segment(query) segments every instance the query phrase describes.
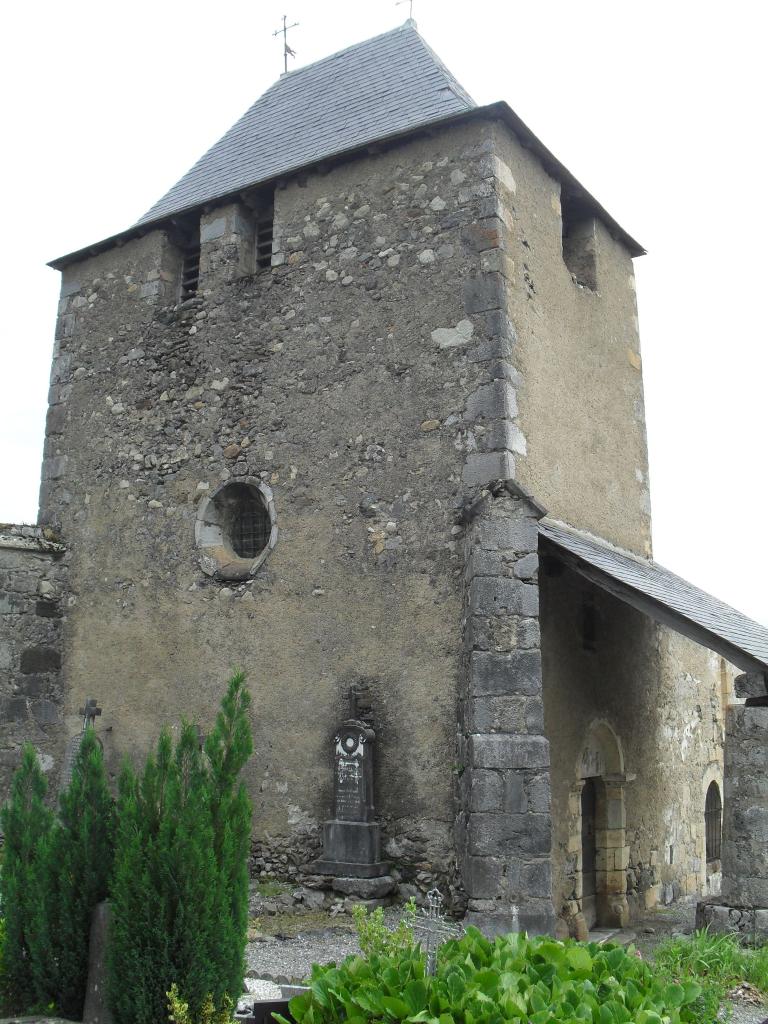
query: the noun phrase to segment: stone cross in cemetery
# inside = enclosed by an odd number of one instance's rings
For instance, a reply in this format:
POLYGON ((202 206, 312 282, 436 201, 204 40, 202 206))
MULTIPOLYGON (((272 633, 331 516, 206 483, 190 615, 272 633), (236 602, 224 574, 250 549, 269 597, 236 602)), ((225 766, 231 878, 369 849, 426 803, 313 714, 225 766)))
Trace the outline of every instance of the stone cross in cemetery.
POLYGON ((443 909, 443 897, 438 888, 434 888, 427 893, 427 905, 421 909, 421 915, 417 917, 412 926, 414 935, 426 957, 426 966, 427 974, 434 975, 436 969, 437 957, 439 949, 444 943, 452 939, 460 938, 465 930, 461 925, 446 920, 443 909))
POLYGON ((102 708, 98 706, 98 701, 94 698, 87 698, 82 708, 77 711, 82 719, 81 731, 70 738, 67 745, 62 766, 60 781, 60 791, 64 791, 71 781, 74 761, 87 728, 95 726, 95 719, 102 714, 102 708))
POLYGON ((89 698, 85 702, 84 706, 78 711, 83 719, 82 730, 83 734, 89 726, 95 726, 95 719, 102 714, 102 709, 98 705, 97 699, 89 698))
POLYGON ((362 694, 353 688, 349 693, 349 714, 336 731, 333 742, 334 792, 333 818, 324 823, 323 854, 312 868, 319 873, 339 877, 365 879, 377 878, 388 874, 388 865, 381 860, 380 826, 375 822, 374 787, 373 777, 375 730, 364 718, 362 694))

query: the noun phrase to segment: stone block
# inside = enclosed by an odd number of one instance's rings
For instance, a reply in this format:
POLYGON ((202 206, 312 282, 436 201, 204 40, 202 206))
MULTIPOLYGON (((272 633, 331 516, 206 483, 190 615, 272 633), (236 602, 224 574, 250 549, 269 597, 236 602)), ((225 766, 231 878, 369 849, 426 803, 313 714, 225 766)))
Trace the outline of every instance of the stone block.
POLYGON ((467 726, 472 733, 494 732, 519 734, 527 732, 526 725, 526 698, 518 696, 484 696, 471 699, 467 726))
POLYGON ((472 766, 478 768, 505 769, 533 769, 549 767, 550 763, 549 741, 544 737, 498 734, 475 734, 470 737, 470 755, 472 766))
POLYGON ((463 482, 469 486, 481 486, 497 480, 514 478, 515 472, 514 458, 508 450, 498 452, 474 453, 467 455, 462 473, 463 482))
POLYGON ((467 856, 463 864, 462 877, 463 883, 469 897, 476 899, 491 899, 499 895, 504 877, 505 860, 498 857, 483 857, 467 856))
POLYGON ((500 811, 503 806, 503 784, 501 776, 496 772, 472 769, 464 772, 469 778, 469 809, 474 812, 493 811, 500 811))
POLYGON ((540 813, 549 813, 551 808, 551 795, 549 774, 542 774, 527 778, 526 787, 528 809, 533 812, 540 813))
POLYGON ((475 856, 502 856, 525 859, 547 856, 551 849, 551 823, 548 815, 525 814, 501 814, 479 813, 471 815, 468 824, 468 853, 475 856))
POLYGON ((523 772, 506 771, 502 773, 503 785, 503 809, 505 813, 514 814, 522 814, 528 810, 528 803, 525 789, 523 772))
POLYGON ((469 590, 470 614, 491 616, 511 614, 519 614, 527 617, 538 616, 539 608, 539 597, 538 586, 507 578, 479 577, 472 580, 469 590))
POLYGON ((91 917, 88 956, 88 970, 85 1000, 83 1011, 83 1024, 112 1024, 113 1017, 107 1001, 107 951, 110 916, 110 906, 108 902, 101 902, 94 907, 91 917))
POLYGON ((22 652, 20 669, 22 673, 27 674, 42 673, 58 671, 61 666, 61 659, 59 651, 54 648, 41 646, 27 648, 22 652))
POLYGON ((766 675, 763 673, 744 673, 734 677, 734 691, 736 696, 740 698, 747 698, 764 697, 768 692, 768 687, 766 684, 766 675))
POLYGON ((59 711, 57 705, 51 701, 46 699, 33 701, 31 705, 32 714, 36 722, 41 726, 54 725, 59 721, 59 711))
MULTIPOLYGON (((477 278, 471 278, 465 281, 463 290, 464 309, 469 314, 480 313, 485 311, 501 309, 504 304, 504 279, 498 274, 487 274, 477 278)), ((495 209, 491 215, 495 216, 495 209)))
POLYGON ((526 650, 503 653, 480 651, 471 652, 468 689, 471 696, 513 694, 541 696, 541 656, 539 650, 526 650))
POLYGON ((552 897, 552 882, 551 861, 547 859, 523 865, 521 871, 520 891, 523 895, 535 897, 552 897))
POLYGON ((0 717, 6 721, 15 722, 24 721, 27 717, 27 701, 25 697, 11 697, 5 699, 2 704, 2 713, 0 717))
POLYGON ((356 896, 363 900, 382 899, 393 891, 395 883, 390 874, 373 878, 343 877, 335 877, 332 882, 332 890, 348 895, 356 896))
POLYGON ((478 518, 472 527, 472 538, 483 550, 513 552, 524 555, 538 551, 538 523, 530 516, 498 516, 493 518, 478 518))
POLYGON ((479 910, 471 907, 464 920, 465 925, 471 925, 477 928, 490 938, 513 932, 525 931, 530 935, 553 934, 555 925, 555 918, 551 901, 533 899, 522 902, 520 906, 511 905, 507 902, 493 910, 479 910))

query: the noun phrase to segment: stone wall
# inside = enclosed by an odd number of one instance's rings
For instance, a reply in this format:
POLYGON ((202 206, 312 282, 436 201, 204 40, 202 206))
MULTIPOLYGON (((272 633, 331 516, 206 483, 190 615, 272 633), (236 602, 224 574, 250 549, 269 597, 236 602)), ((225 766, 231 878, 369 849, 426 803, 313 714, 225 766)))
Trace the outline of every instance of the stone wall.
MULTIPOLYGON (((768 706, 735 704, 727 708, 726 720, 722 855, 722 894, 697 905, 697 927, 708 927, 713 931, 739 933, 750 939, 765 942, 768 937, 768 768, 768 706)), ((765 701, 765 683, 761 675, 760 698, 765 701)))
POLYGON ((20 761, 21 750, 25 741, 31 741, 38 751, 40 762, 53 788, 57 787, 64 745, 61 731, 63 702, 62 631, 67 611, 67 559, 64 547, 53 539, 54 535, 35 527, 1 525, 0 530, 0 792, 7 794, 12 775, 20 761))
POLYGON ((42 521, 59 526, 72 550, 73 597, 67 635, 68 725, 76 725, 74 681, 98 697, 112 731, 106 749, 111 771, 126 750, 139 758, 163 723, 188 715, 210 723, 229 668, 244 665, 253 691, 255 755, 248 774, 256 811, 257 860, 292 859, 284 842, 294 836, 297 859, 331 808, 331 738, 350 684, 365 680, 372 692, 378 740, 377 807, 384 827, 386 855, 411 879, 452 878, 456 701, 462 662, 463 552, 460 517, 466 489, 509 472, 507 441, 514 394, 495 353, 510 342, 499 307, 504 272, 494 229, 499 184, 486 125, 475 123, 289 182, 275 193, 275 250, 271 272, 248 269, 249 209, 234 203, 202 217, 201 281, 197 296, 178 307, 170 303, 179 252, 161 231, 67 268, 64 277, 42 495, 42 521), (254 576, 227 582, 205 572, 194 539, 198 505, 227 480, 255 480, 272 491, 278 532, 276 547, 254 576))

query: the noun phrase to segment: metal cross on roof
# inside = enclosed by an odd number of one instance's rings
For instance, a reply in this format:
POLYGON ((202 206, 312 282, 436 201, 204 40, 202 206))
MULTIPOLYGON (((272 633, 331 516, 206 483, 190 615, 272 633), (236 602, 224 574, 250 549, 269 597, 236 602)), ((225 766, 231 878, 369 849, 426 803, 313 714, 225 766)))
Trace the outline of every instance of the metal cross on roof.
POLYGON ((417 916, 412 926, 414 934, 426 956, 426 964, 427 974, 434 975, 436 968, 438 950, 446 942, 452 939, 459 938, 464 932, 463 926, 446 920, 443 911, 443 897, 438 888, 434 888, 427 893, 427 906, 422 908, 421 916, 417 916))
POLYGON ((396 0, 396 6, 399 6, 405 3, 409 3, 409 20, 413 20, 413 4, 414 0, 396 0))
POLYGON ((282 27, 273 33, 273 37, 283 34, 284 54, 284 73, 288 72, 288 56, 295 57, 295 53, 290 47, 287 42, 287 32, 291 29, 298 26, 299 23, 293 23, 291 26, 287 25, 287 16, 283 15, 282 19, 283 23, 282 27))
POLYGON ((93 726, 96 717, 102 714, 102 709, 98 705, 97 699, 92 698, 88 698, 85 702, 84 706, 78 712, 83 718, 82 731, 84 732, 89 726, 93 726))

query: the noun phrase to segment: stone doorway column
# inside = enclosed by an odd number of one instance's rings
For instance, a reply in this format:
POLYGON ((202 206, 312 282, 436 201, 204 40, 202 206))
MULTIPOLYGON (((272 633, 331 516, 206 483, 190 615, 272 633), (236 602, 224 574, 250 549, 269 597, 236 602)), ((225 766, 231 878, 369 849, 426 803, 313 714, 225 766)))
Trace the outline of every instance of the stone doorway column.
POLYGON ((579 762, 579 778, 572 788, 569 804, 571 816, 569 850, 573 865, 572 916, 566 921, 570 935, 585 940, 591 927, 621 928, 628 924, 629 916, 626 876, 629 860, 629 848, 626 841, 625 787, 634 777, 625 773, 623 754, 618 737, 606 722, 598 721, 591 726, 579 762), (586 787, 594 794, 594 837, 588 837, 589 827, 584 820, 586 787), (594 867, 586 861, 594 849, 594 867), (594 894, 589 890, 593 884, 594 894))

